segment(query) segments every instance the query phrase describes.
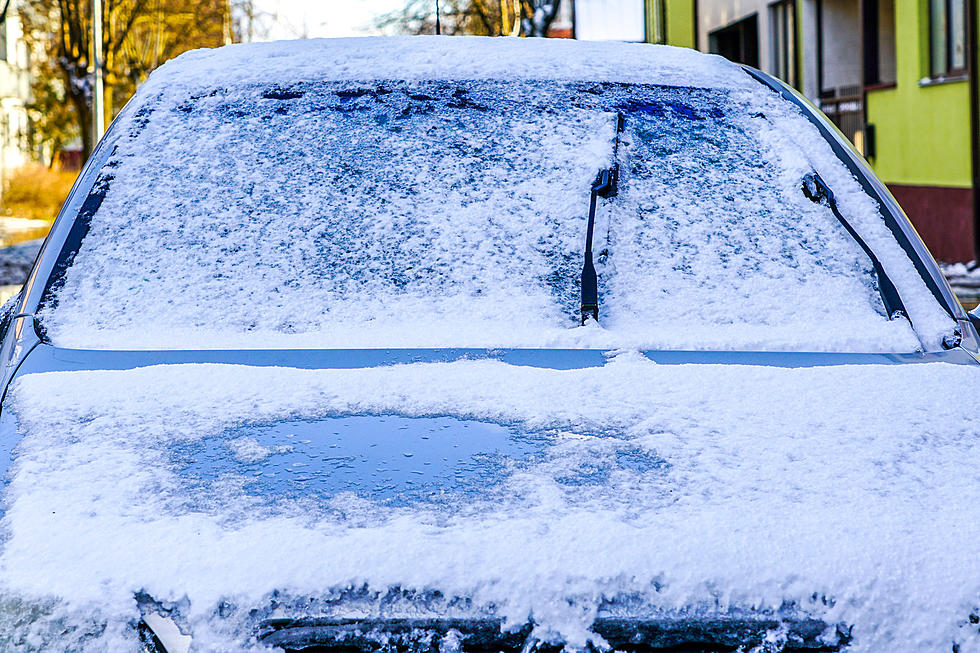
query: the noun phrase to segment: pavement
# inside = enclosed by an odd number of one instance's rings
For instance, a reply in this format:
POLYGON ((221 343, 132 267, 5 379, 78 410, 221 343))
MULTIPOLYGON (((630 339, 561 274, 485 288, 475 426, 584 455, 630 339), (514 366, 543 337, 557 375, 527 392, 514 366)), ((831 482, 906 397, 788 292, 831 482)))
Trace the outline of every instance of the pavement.
POLYGON ((45 239, 41 238, 24 242, 8 247, 0 248, 0 303, 18 292, 29 274, 45 239))
POLYGON ((980 264, 975 261, 966 264, 959 263, 946 265, 941 265, 943 272, 960 302, 967 311, 975 309, 980 303, 980 264))

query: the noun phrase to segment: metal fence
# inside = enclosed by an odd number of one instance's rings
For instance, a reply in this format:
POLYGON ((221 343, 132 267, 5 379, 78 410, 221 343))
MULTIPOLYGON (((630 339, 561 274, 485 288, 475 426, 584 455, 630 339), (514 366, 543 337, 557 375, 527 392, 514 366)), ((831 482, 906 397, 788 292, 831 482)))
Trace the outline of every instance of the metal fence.
POLYGON ((822 91, 820 95, 820 108, 827 116, 860 150, 864 151, 864 111, 862 90, 860 86, 850 86, 822 91))

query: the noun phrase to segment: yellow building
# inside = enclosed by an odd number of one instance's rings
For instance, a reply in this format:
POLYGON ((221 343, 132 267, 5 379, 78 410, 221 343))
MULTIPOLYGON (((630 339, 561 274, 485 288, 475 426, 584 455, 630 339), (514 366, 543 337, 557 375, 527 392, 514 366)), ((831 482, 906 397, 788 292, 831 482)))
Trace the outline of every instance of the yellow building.
POLYGON ((977 64, 968 54, 975 51, 976 27, 967 17, 977 14, 975 0, 656 0, 644 0, 647 41, 694 47, 757 67, 791 84, 822 110, 852 140, 899 201, 938 260, 964 262, 976 258, 980 248, 980 136, 976 80, 970 77, 977 64))

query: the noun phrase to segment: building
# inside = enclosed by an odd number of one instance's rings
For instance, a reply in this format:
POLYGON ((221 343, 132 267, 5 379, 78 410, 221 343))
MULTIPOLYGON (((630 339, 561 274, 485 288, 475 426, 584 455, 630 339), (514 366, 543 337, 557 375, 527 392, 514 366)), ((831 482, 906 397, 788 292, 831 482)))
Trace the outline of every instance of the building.
POLYGON ((698 48, 697 33, 697 26, 699 21, 698 4, 695 0, 644 0, 645 38, 647 42, 694 48, 698 48))
POLYGON ((969 55, 977 29, 970 30, 970 0, 645 0, 646 40, 694 47, 754 66, 787 81, 823 110, 864 155, 880 178, 889 186, 936 257, 949 263, 980 258, 980 134, 977 93, 969 74, 976 67, 969 55), (656 24, 666 24, 666 34, 659 34, 656 24))
POLYGON ((10 171, 27 163, 31 157, 28 143, 29 123, 26 106, 30 99, 30 84, 29 59, 26 45, 23 39, 19 18, 11 3, 6 14, 4 22, 0 22, 0 190, 5 184, 10 171))
POLYGON ((570 6, 574 37, 586 40, 618 40, 678 45, 695 48, 696 0, 562 0, 562 12, 570 6))
POLYGON ((863 79, 865 122, 864 149, 866 157, 909 215, 936 258, 950 262, 964 262, 980 258, 980 214, 977 203, 980 186, 976 183, 978 151, 977 99, 971 95, 970 71, 976 69, 968 57, 970 31, 967 24, 967 0, 879 0, 880 18, 876 24, 874 12, 865 11, 862 30, 864 58, 863 79))

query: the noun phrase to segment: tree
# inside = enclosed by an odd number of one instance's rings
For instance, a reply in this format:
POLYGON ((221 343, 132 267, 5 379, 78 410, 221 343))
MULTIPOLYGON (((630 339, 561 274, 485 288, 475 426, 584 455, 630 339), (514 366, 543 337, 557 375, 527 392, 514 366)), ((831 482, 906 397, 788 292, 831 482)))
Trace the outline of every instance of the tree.
POLYGON ((277 18, 276 14, 258 9, 254 0, 230 0, 230 10, 231 28, 233 40, 237 42, 250 42, 263 39, 268 37, 277 18))
POLYGON ((547 35, 550 27, 557 15, 559 7, 560 0, 522 0, 522 23, 523 33, 527 36, 543 37, 547 35))
MULTIPOLYGON (((499 36, 503 35, 546 36, 558 12, 560 0, 441 0, 441 31, 445 34, 469 34, 499 36)), ((407 0, 403 8, 383 15, 377 24, 385 31, 414 34, 430 34, 435 32, 434 0, 407 0)))
MULTIPOLYGON (((192 48, 219 46, 230 40, 229 6, 225 0, 103 0, 103 41, 100 45, 104 67, 108 118, 112 117, 153 69, 168 59, 192 48)), ((55 145, 58 132, 73 132, 82 138, 84 158, 88 158, 94 146, 92 130, 91 35, 91 0, 24 0, 19 8, 26 39, 35 59, 33 87, 35 101, 32 105, 36 129, 44 131, 38 139, 55 145), (48 115, 44 113, 61 93, 68 110, 60 119, 58 112, 48 115), (59 123, 61 118, 70 120, 71 126, 59 123)))

